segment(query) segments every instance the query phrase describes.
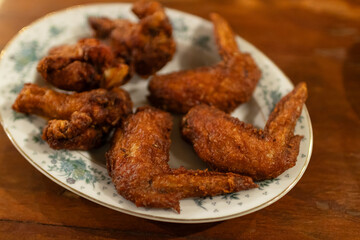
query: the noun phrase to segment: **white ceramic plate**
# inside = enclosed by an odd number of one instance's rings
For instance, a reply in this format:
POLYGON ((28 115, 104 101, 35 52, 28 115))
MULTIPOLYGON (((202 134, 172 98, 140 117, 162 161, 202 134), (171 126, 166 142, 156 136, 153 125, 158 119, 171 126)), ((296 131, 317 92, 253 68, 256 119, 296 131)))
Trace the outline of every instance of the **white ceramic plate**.
MULTIPOLYGON (((104 154, 107 146, 90 152, 53 150, 41 139, 41 132, 47 121, 39 117, 23 115, 12 110, 11 106, 24 83, 29 82, 46 85, 36 71, 36 65, 39 59, 44 56, 51 47, 66 43, 75 43, 77 39, 91 36, 91 31, 87 23, 87 17, 92 15, 136 19, 130 10, 131 4, 98 4, 75 7, 47 15, 20 31, 5 48, 1 54, 0 69, 0 106, 1 122, 9 138, 22 155, 35 167, 52 180, 71 191, 94 202, 121 212, 149 219, 170 222, 195 223, 219 221, 245 215, 268 206, 282 197, 299 181, 309 162, 312 149, 312 129, 308 111, 304 109, 294 132, 304 136, 301 144, 296 166, 288 170, 275 179, 259 182, 259 188, 210 198, 190 198, 181 201, 181 214, 171 210, 138 208, 131 202, 118 195, 105 168, 104 154)), ((177 42, 177 51, 174 59, 161 70, 162 73, 212 64, 219 60, 213 36, 213 29, 211 23, 198 17, 174 10, 168 9, 167 12, 173 24, 175 38, 177 42)), ((288 79, 263 53, 241 38, 237 38, 240 49, 251 54, 262 71, 262 77, 250 102, 242 105, 233 112, 233 116, 259 127, 263 127, 270 112, 279 99, 294 87, 288 79)), ((183 166, 194 169, 207 167, 196 156, 191 146, 181 139, 178 126, 181 117, 175 115, 170 160, 171 167, 183 166)), ((135 78, 123 87, 129 91, 136 107, 146 104, 147 86, 148 81, 135 78)))

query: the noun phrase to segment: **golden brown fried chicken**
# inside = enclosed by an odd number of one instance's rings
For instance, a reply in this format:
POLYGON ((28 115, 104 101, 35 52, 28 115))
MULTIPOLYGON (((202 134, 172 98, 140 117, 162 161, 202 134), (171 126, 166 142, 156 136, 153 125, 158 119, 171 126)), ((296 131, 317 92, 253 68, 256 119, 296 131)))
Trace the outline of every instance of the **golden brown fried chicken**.
POLYGON ((125 58, 130 64, 134 66, 135 72, 141 76, 146 77, 153 74, 163 67, 166 63, 172 59, 176 49, 176 45, 172 35, 172 27, 163 7, 159 2, 153 1, 139 1, 133 4, 132 10, 140 19, 139 23, 133 23, 127 20, 119 19, 114 20, 103 17, 102 18, 94 17, 89 17, 89 23, 94 30, 97 37, 104 38, 110 37, 110 44, 116 55, 125 58))
POLYGON ((38 86, 34 84, 25 84, 12 107, 15 111, 28 114, 35 114, 46 118, 51 119, 43 131, 43 138, 53 149, 74 149, 87 150, 99 146, 111 129, 116 126, 123 119, 132 112, 132 103, 128 93, 121 89, 115 88, 110 91, 103 89, 98 89, 86 92, 70 94, 59 93, 47 88, 38 86))
POLYGON ((294 90, 280 100, 271 114, 267 122, 264 130, 256 129, 251 124, 246 124, 215 108, 205 105, 200 105, 191 109, 183 119, 182 126, 182 135, 193 144, 195 150, 201 159, 208 163, 216 169, 223 171, 228 171, 243 174, 251 177, 255 180, 261 180, 270 179, 276 177, 286 170, 294 166, 299 152, 299 147, 302 136, 294 135, 294 130, 297 120, 301 113, 303 105, 307 97, 307 88, 305 83, 300 83, 294 90))
POLYGON ((170 136, 172 125, 172 120, 170 114, 151 107, 144 107, 138 109, 136 113, 130 116, 123 122, 122 127, 117 129, 113 137, 112 144, 106 155, 108 171, 118 192, 125 198, 134 202, 137 206, 163 208, 172 208, 179 212, 180 211, 179 200, 183 198, 194 197, 212 196, 256 187, 251 178, 231 173, 222 173, 197 170, 187 170, 183 168, 175 169, 171 169, 168 164, 169 158, 169 153, 171 141, 170 136))
POLYGON ((86 150, 94 148, 102 144, 106 136, 109 131, 109 127, 101 127, 92 125, 92 119, 88 114, 80 112, 74 112, 71 116, 70 120, 50 120, 45 128, 44 127, 42 138, 48 143, 51 148, 56 149, 69 149, 86 150))
POLYGON ((229 112, 233 110, 240 104, 249 100, 261 75, 260 71, 251 56, 240 52, 235 41, 235 36, 227 22, 217 14, 211 14, 210 16, 214 26, 214 31, 217 45, 221 56, 223 60, 219 63, 213 66, 207 67, 202 67, 195 69, 154 76, 149 83, 149 87, 150 95, 148 99, 153 105, 172 112, 181 113, 185 113, 192 107, 202 103, 214 106, 224 111, 229 112))
POLYGON ((49 52, 49 55, 40 60, 37 67, 38 71, 46 81, 61 89, 80 92, 97 88, 110 88, 124 84, 130 77, 129 66, 125 64, 123 59, 118 58, 116 59, 110 48, 96 39, 83 39, 74 45, 64 45, 52 48, 49 52))

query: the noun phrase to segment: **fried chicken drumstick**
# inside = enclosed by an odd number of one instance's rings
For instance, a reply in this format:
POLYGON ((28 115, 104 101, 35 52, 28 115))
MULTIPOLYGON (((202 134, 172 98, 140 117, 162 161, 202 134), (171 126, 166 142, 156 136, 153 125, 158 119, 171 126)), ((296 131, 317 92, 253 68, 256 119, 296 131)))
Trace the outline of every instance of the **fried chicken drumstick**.
POLYGON ((251 178, 231 173, 222 173, 197 170, 187 170, 183 168, 175 169, 171 169, 168 164, 169 158, 169 153, 171 141, 170 136, 172 125, 172 120, 170 114, 151 107, 143 107, 138 109, 136 113, 130 116, 123 122, 122 127, 117 129, 113 137, 111 148, 106 154, 108 172, 111 177, 118 192, 125 198, 135 203, 136 206, 162 208, 172 208, 179 212, 180 210, 179 200, 183 198, 192 197, 212 196, 257 187, 253 182, 251 178))
POLYGON ((96 39, 82 39, 74 45, 64 45, 52 48, 47 56, 40 60, 37 67, 38 71, 46 81, 61 89, 80 92, 97 88, 110 88, 124 84, 131 76, 128 65, 124 63, 124 60, 115 57, 110 48, 96 39))
POLYGON ((303 105, 307 97, 307 88, 305 83, 299 83, 294 90, 280 100, 273 111, 270 115, 264 130, 257 129, 213 107, 205 105, 200 105, 191 109, 183 119, 182 124, 182 135, 193 144, 195 150, 201 159, 205 161, 215 169, 243 174, 251 177, 255 180, 262 180, 274 178, 295 165, 302 136, 294 135, 294 130, 297 120, 301 113, 303 105))
POLYGON ((86 92, 70 94, 59 93, 47 88, 38 86, 34 84, 25 84, 12 107, 15 111, 28 114, 35 114, 50 119, 47 125, 44 129, 42 138, 47 141, 51 148, 58 149, 70 149, 87 150, 98 146, 103 143, 104 139, 111 129, 116 126, 119 122, 132 112, 132 103, 128 93, 123 90, 116 88, 110 91, 103 89, 98 89, 86 92))
POLYGON ((133 23, 128 20, 122 19, 111 19, 104 17, 89 17, 89 24, 94 30, 96 36, 100 38, 110 38, 110 45, 117 56, 125 58, 130 64, 134 66, 135 72, 141 76, 146 77, 153 74, 163 67, 166 63, 172 59, 176 49, 176 45, 172 35, 172 27, 163 7, 159 2, 153 1, 139 1, 134 3, 132 10, 140 20, 139 23, 133 23))
POLYGON ((153 105, 172 112, 181 113, 185 113, 192 107, 198 104, 202 103, 215 106, 223 111, 230 112, 235 109, 238 105, 249 100, 261 75, 261 73, 251 56, 240 52, 235 41, 235 36, 227 22, 217 14, 212 13, 210 16, 214 26, 214 32, 219 53, 222 58, 221 62, 213 66, 207 67, 202 67, 195 69, 176 72, 168 74, 154 76, 149 83, 149 89, 150 93, 149 100, 153 105))

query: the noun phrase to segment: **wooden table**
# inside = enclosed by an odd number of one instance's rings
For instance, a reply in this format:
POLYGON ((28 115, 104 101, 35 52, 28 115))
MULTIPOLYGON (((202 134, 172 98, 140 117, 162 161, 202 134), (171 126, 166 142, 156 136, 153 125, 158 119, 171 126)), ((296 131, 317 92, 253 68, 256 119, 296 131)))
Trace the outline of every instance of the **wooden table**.
MULTIPOLYGON (((360 5, 357 1, 323 0, 313 1, 307 0, 289 1, 231 0, 213 1, 197 0, 193 1, 175 0, 163 1, 166 6, 207 18, 210 11, 217 11, 228 20, 236 32, 256 46, 274 61, 295 84, 301 81, 307 81, 309 92, 307 105, 312 121, 314 133, 314 148, 310 164, 303 177, 293 190, 273 205, 252 214, 223 222, 191 225, 163 223, 134 217, 111 210, 72 194, 47 178, 30 165, 14 148, 1 129, 0 134, 0 239, 113 239, 117 238, 136 239, 233 239, 240 238, 263 239, 354 239, 360 239, 360 5)), ((74 5, 97 1, 73 0, 54 1, 42 0, 0 0, 0 44, 1 48, 23 27, 45 14, 74 5)))

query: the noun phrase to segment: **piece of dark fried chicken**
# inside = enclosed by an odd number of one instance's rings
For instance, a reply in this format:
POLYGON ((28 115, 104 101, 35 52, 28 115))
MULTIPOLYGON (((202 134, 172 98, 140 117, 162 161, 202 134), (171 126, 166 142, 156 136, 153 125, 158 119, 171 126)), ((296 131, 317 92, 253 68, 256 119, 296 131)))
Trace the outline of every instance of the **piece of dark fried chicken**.
POLYGON ((43 131, 43 139, 48 142, 51 148, 58 149, 70 149, 87 150, 98 146, 103 143, 107 134, 123 119, 132 112, 132 103, 128 93, 120 88, 115 88, 110 91, 103 89, 98 89, 86 92, 70 94, 60 93, 44 87, 40 87, 34 84, 25 84, 12 107, 15 111, 28 114, 35 114, 50 119, 43 131))
POLYGON ((105 88, 109 89, 123 84, 130 79, 131 75, 128 64, 127 66, 121 58, 116 58, 109 47, 101 43, 96 39, 83 39, 72 45, 63 45, 50 49, 49 54, 40 60, 37 67, 38 71, 46 81, 61 89, 80 92, 97 88, 105 88))
POLYGON ((188 197, 196 197, 211 196, 243 190, 258 187, 253 182, 251 178, 231 173, 226 173, 210 172, 206 170, 187 170, 183 168, 175 169, 171 169, 168 164, 169 158, 169 153, 171 141, 170 136, 172 125, 172 120, 170 114, 151 107, 143 107, 138 109, 136 113, 129 116, 116 131, 113 138, 111 147, 106 154, 108 172, 111 177, 118 192, 125 198, 133 202, 138 206, 160 208, 172 208, 179 212, 180 210, 179 200, 188 197))
POLYGON ((125 59, 134 69, 140 76, 145 77, 152 75, 164 66, 167 62, 171 60, 176 50, 176 45, 172 35, 172 27, 163 7, 159 2, 153 1, 141 1, 143 0, 134 3, 132 10, 140 20, 138 23, 133 23, 128 20, 122 19, 111 19, 104 17, 89 17, 89 24, 94 30, 96 36, 100 38, 109 38, 111 47, 116 55, 125 59))
POLYGON ((184 137, 192 143, 195 150, 200 158, 217 170, 226 171, 243 174, 251 177, 255 180, 262 180, 274 178, 295 165, 302 136, 294 135, 294 131, 297 120, 301 113, 303 105, 307 97, 307 88, 305 83, 301 83, 296 86, 294 90, 280 100, 273 111, 270 115, 264 130, 254 128, 251 124, 246 124, 216 108, 205 105, 199 105, 191 109, 183 119, 182 126, 182 133, 184 137))
POLYGON ((226 112, 230 112, 235 109, 238 105, 249 100, 261 75, 262 74, 252 58, 249 54, 241 53, 238 48, 233 31, 225 20, 217 14, 212 13, 210 16, 214 26, 214 32, 219 53, 222 57, 222 61, 214 66, 206 67, 202 67, 190 70, 186 70, 162 75, 157 75, 152 78, 149 85, 150 96, 148 98, 152 105, 172 112, 181 113, 185 113, 192 107, 202 103, 214 106, 226 112))

